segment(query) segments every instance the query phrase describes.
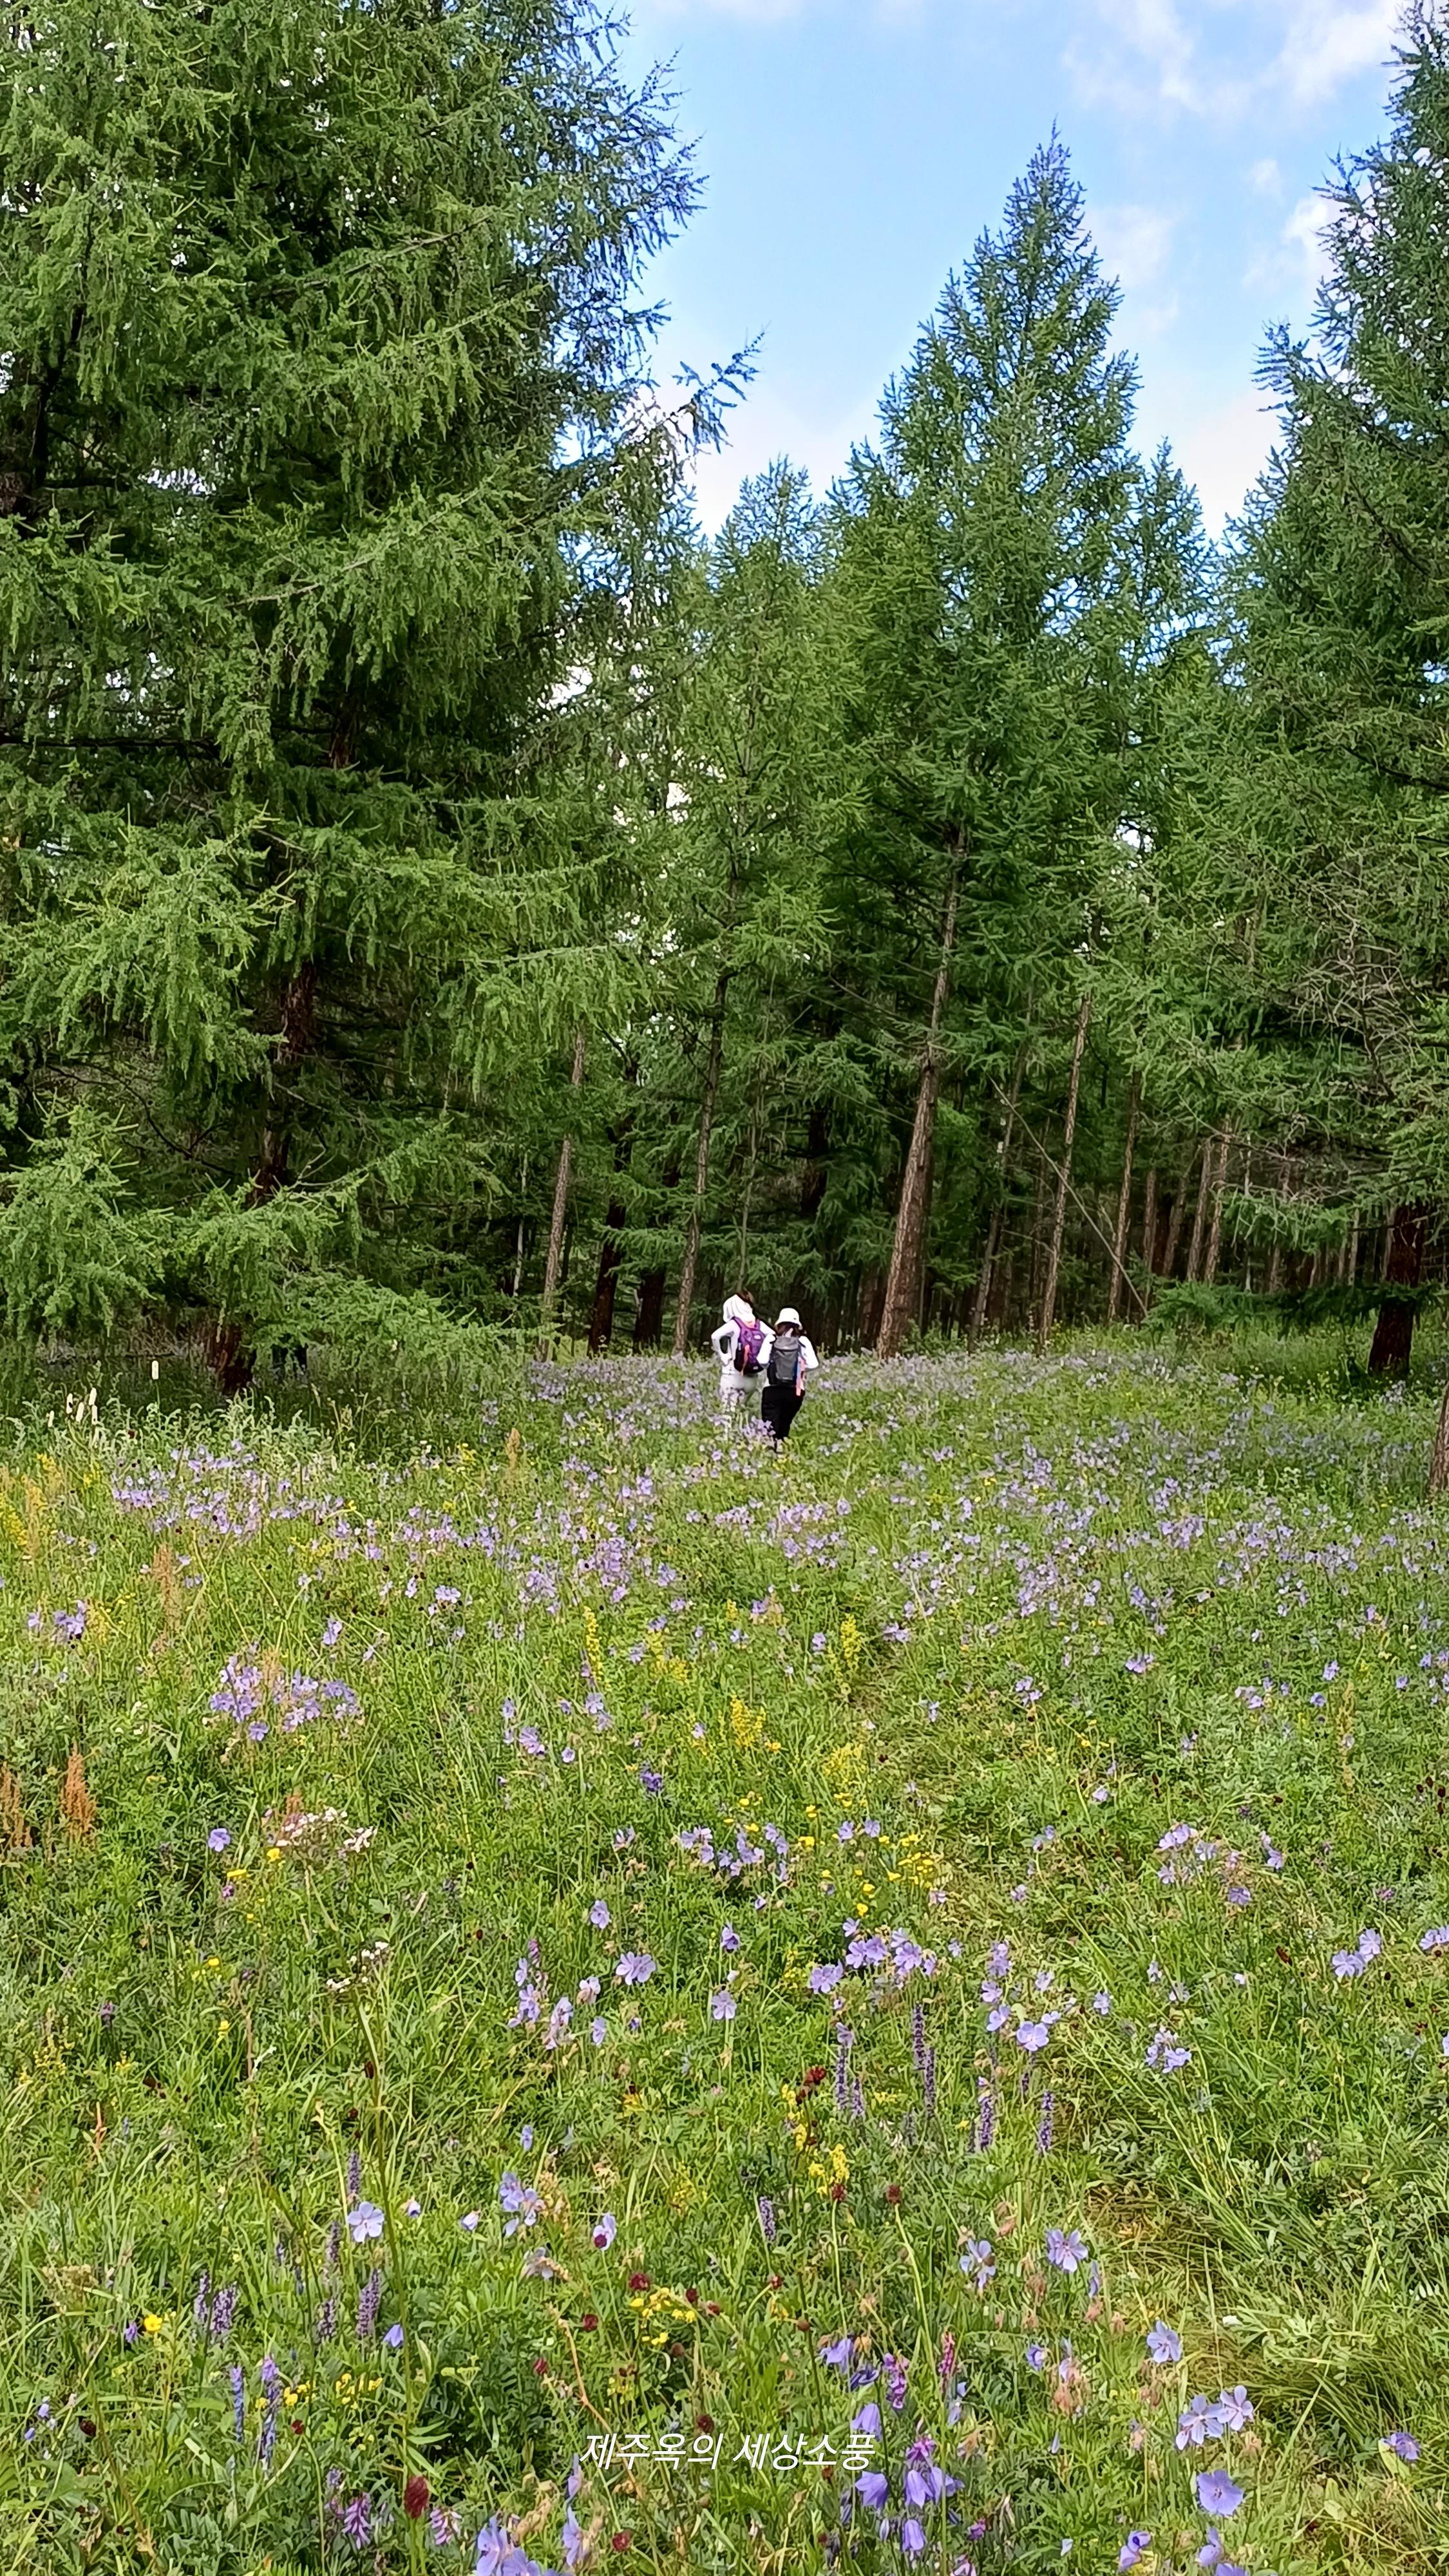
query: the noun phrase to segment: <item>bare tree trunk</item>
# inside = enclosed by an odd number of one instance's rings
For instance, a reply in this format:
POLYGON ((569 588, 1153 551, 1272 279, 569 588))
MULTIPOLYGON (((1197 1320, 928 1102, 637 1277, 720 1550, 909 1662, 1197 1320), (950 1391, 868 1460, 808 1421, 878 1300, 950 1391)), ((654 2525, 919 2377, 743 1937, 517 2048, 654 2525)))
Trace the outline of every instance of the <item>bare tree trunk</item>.
MULTIPOLYGON (((512 1295, 515 1301, 520 1296, 524 1262, 526 1223, 524 1209, 520 1206, 516 1234, 514 1267, 512 1285, 512 1295)), ((529 1159, 526 1154, 522 1159, 520 1182, 520 1201, 526 1196, 529 1167, 529 1159)))
POLYGON ((694 1190, 687 1230, 673 1340, 673 1356, 682 1357, 687 1349, 709 1165, 711 1130, 722 1070, 723 1028, 731 973, 723 968, 718 975, 711 1017, 705 1083, 701 1103, 694 1190))
POLYGON ((1052 1233, 1037 1336, 1038 1351, 1045 1354, 1053 1325, 1070 1180, 1081 1072, 1091 1014, 1091 996, 1084 992, 1080 1004, 1074 1040, 1052 1233))
POLYGON ((1130 1082, 1127 1129, 1124 1148, 1106 1321, 1110 1324, 1116 1320, 1124 1278, 1125 1259, 1130 1221, 1132 1169, 1140 1105, 1140 1075, 1135 1069, 1130 1082))
POLYGON ((1344 1275, 1346 1284, 1352 1286, 1356 1284, 1359 1263, 1360 1243, 1360 1220, 1356 1211, 1352 1221, 1350 1237, 1347 1249, 1344 1275))
MULTIPOLYGON (((540 1333, 536 1352, 539 1358, 549 1357, 552 1347, 552 1322, 562 1263, 573 1144, 572 1132, 567 1132, 561 1141, 557 1169, 540 1312, 540 1333)), ((575 1094, 581 1089, 585 1059, 585 1032, 581 1026, 576 1034, 570 1085, 575 1094)))
MULTIPOLYGON (((973 1349, 978 1345, 985 1323, 994 1265, 999 1252, 1004 1216, 1004 1202, 999 1190, 989 1223, 987 1240, 968 1325, 968 1347, 973 1349)), ((1002 1185, 1004 1189, 1029 1041, 1023 1038, 1017 1052, 1003 1133, 998 1149, 1002 1185)))
POLYGON ((1144 1314, 1152 1302, 1154 1283, 1157 1227, 1158 1223, 1157 1190, 1157 1173, 1155 1165, 1147 1171, 1144 1186, 1144 1205, 1142 1235, 1145 1285, 1144 1314))
POLYGON ((1230 1148, 1228 1136, 1225 1132, 1216 1145, 1211 1202, 1211 1217, 1203 1269, 1203 1280, 1209 1285, 1215 1281, 1221 1248, 1223 1208, 1230 1148))
POLYGON ((660 1339, 667 1280, 666 1270, 661 1264, 643 1273, 639 1282, 638 1303, 632 1337, 632 1348, 636 1353, 656 1348, 660 1339))
POLYGON ((1449 1487, 1449 1383, 1446 1383, 1430 1457, 1428 1492, 1431 1502, 1440 1499, 1449 1487))
POLYGON ((1199 1280, 1203 1242, 1214 1157, 1214 1140, 1209 1136, 1203 1143, 1197 1196, 1185 1276, 1188 1283, 1199 1280))
POLYGON ((913 1127, 905 1165, 876 1353, 881 1359, 898 1356, 911 1323, 918 1317, 922 1288, 932 1144, 940 1085, 939 1032, 949 990, 958 908, 958 881, 953 868, 944 919, 927 1036, 921 1068, 913 1127))
MULTIPOLYGON (((1427 1210, 1420 1204, 1401 1206, 1395 1210, 1383 1284, 1389 1293, 1396 1287, 1417 1287, 1422 1279, 1427 1239, 1427 1210)), ((1368 1365, 1371 1374, 1406 1376, 1409 1368, 1416 1308, 1387 1293, 1379 1309, 1368 1365)))
POLYGON ((626 1211, 622 1200, 610 1200, 606 1214, 604 1233, 600 1248, 594 1295, 591 1309, 587 1348, 590 1356, 597 1355, 608 1347, 612 1337, 618 1282, 622 1261, 619 1233, 624 1224, 626 1211))
POLYGON ((1166 1240, 1160 1274, 1169 1282, 1174 1278, 1189 1185, 1192 1173, 1192 1159, 1190 1156, 1182 1168, 1171 1203, 1166 1240))

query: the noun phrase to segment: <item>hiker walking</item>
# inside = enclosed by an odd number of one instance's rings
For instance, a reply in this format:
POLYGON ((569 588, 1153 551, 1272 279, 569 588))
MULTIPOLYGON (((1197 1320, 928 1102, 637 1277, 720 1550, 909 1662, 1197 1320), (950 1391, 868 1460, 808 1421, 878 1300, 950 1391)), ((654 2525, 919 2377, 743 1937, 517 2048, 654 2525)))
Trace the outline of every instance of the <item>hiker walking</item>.
POLYGON ((735 1418, 761 1383, 762 1358, 767 1329, 756 1319, 752 1299, 745 1293, 730 1296, 724 1303, 722 1324, 711 1333, 711 1345, 720 1364, 720 1403, 726 1422, 735 1418))
POLYGON ((764 1382, 761 1399, 761 1417, 776 1447, 786 1440, 803 1401, 807 1374, 819 1366, 814 1346, 803 1332, 798 1312, 790 1306, 781 1310, 773 1329, 767 1334, 762 1355, 764 1382))

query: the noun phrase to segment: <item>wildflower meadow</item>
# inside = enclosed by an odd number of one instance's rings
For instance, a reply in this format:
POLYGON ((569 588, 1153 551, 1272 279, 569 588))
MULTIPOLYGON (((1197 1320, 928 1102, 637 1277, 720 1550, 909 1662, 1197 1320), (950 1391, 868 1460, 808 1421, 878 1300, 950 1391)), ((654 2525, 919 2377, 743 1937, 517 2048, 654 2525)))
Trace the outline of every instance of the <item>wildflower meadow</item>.
POLYGON ((255 2576, 255 2571, 822 2570, 1292 2571, 1442 2567, 1449 2542, 1449 1854, 1449 1521, 1423 1501, 1430 1389, 1349 1401, 1328 1376, 1278 1377, 1120 1340, 1056 1354, 827 1362, 787 1453, 719 1420, 704 1370, 648 1360, 538 1369, 418 1447, 243 1411, 171 1419, 91 1405, 37 1432, 9 1425, 1 1498, 2 2567, 255 2576))

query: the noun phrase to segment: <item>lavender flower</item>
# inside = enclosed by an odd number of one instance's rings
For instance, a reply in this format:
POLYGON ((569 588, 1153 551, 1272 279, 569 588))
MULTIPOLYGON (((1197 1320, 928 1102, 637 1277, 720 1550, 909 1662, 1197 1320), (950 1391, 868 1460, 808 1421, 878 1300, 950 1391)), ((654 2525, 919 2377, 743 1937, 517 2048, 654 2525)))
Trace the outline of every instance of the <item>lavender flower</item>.
POLYGON ((263 2467, 269 2464, 275 2444, 282 2385, 281 2374, 271 2355, 263 2357, 260 2368, 263 2396, 262 2417, 258 2442, 258 2460, 263 2467))
POLYGON ((357 2339, 361 2342, 369 2341, 376 2330, 382 2297, 383 2279, 381 2271, 375 2267, 369 2274, 359 2299, 356 2326, 357 2339))
POLYGON ((229 2367, 228 2376, 232 2396, 234 2440, 240 2445, 244 2437, 245 2427, 245 2380, 242 2365, 234 2363, 229 2367))

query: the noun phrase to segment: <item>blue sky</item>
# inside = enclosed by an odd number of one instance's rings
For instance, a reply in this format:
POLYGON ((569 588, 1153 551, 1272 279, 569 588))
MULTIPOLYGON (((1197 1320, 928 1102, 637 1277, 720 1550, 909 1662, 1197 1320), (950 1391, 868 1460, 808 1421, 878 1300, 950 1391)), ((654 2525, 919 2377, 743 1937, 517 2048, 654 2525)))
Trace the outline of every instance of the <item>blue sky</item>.
POLYGON ((983 225, 996 223, 1010 182, 1055 123, 1070 148, 1098 243, 1125 290, 1119 333, 1141 364, 1138 441, 1149 449, 1165 436, 1200 491, 1210 527, 1237 509, 1272 435, 1252 374, 1267 322, 1307 320, 1319 262, 1320 186, 1336 154, 1362 149, 1383 126, 1399 0, 634 0, 627 59, 673 58, 681 130, 696 137, 707 200, 686 235, 661 258, 650 284, 671 309, 659 361, 667 377, 682 359, 701 369, 762 334, 756 379, 723 457, 704 460, 698 485, 702 516, 715 525, 743 475, 788 452, 823 489, 855 439, 870 433, 879 391, 983 225))

